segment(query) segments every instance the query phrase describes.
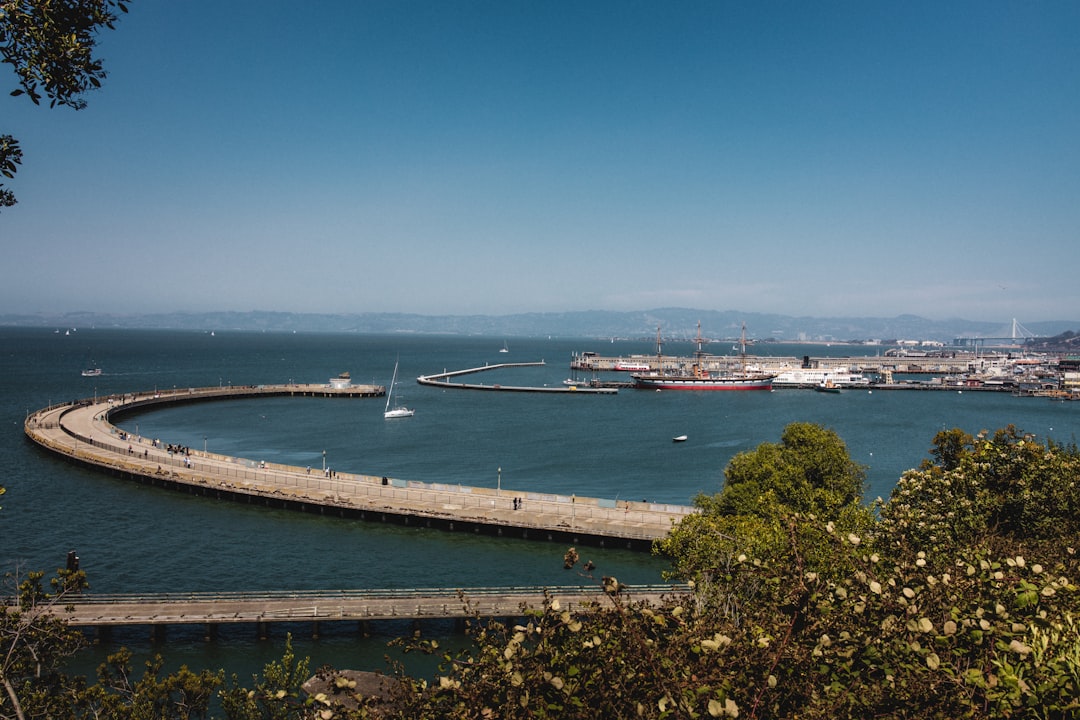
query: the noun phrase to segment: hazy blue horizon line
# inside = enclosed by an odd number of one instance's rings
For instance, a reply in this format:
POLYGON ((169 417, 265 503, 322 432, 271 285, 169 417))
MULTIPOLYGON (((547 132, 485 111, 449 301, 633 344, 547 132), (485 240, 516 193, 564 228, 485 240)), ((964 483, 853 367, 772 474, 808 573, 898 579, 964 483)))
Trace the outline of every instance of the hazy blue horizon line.
MULTIPOLYGON (((722 310, 677 306, 666 306, 627 310, 594 309, 566 310, 526 311, 503 314, 485 313, 441 313, 398 311, 308 311, 255 309, 247 310, 181 310, 129 313, 93 310, 75 310, 10 312, 0 313, 0 324, 19 318, 36 318, 95 317, 133 319, 176 316, 189 317, 227 315, 282 315, 320 317, 391 317, 477 319, 487 318, 502 319, 521 317, 598 314, 625 315, 637 315, 667 312, 696 312, 720 315, 740 315, 750 317, 770 317, 797 320, 838 320, 861 321, 910 319, 937 323, 956 322, 992 325, 1010 322, 1014 317, 1006 321, 994 320, 974 320, 958 316, 934 317, 902 312, 895 315, 798 315, 775 312, 729 309, 722 310)), ((1020 323, 1056 323, 1080 325, 1080 320, 1059 318, 1033 319, 1027 318, 1020 323)))

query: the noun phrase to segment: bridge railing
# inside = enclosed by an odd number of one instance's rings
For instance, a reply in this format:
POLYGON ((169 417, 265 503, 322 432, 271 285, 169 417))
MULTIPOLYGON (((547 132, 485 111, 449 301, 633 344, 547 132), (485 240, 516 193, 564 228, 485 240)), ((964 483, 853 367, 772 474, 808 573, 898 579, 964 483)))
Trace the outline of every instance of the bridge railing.
MULTIPOLYGON (((164 604, 172 602, 225 602, 294 599, 310 600, 375 599, 456 598, 460 595, 465 598, 511 595, 541 595, 547 593, 554 596, 567 595, 595 595, 599 597, 605 594, 603 586, 596 585, 476 587, 464 588, 405 588, 314 590, 220 591, 176 593, 84 593, 69 599, 71 605, 115 604, 164 604)), ((689 586, 677 584, 637 584, 619 586, 619 594, 632 597, 636 594, 679 594, 689 592, 689 586)))

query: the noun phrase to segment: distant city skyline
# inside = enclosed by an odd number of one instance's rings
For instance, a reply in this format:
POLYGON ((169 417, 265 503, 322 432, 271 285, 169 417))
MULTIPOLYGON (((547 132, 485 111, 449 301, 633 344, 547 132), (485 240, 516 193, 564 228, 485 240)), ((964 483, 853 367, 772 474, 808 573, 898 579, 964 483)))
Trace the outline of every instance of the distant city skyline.
POLYGON ((0 132, 17 136, 26 156, 10 186, 20 203, 0 213, 0 237, 7 254, 0 275, 0 313, 280 311, 302 313, 505 314, 682 307, 802 316, 959 318, 1004 324, 1069 319, 1079 306, 1080 174, 1080 4, 1072 2, 746 3, 693 1, 682 3, 325 2, 309 8, 273 0, 137 2, 98 43, 109 77, 81 112, 40 107, 6 94, 17 86, 9 68, 0 66, 0 132))

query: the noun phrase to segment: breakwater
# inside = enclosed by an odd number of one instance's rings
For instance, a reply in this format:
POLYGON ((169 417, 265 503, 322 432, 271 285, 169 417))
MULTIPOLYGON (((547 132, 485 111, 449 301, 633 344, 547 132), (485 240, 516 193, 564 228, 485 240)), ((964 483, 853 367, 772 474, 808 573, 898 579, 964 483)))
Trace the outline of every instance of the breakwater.
POLYGON ((380 387, 333 388, 290 384, 218 388, 191 388, 169 392, 131 393, 54 405, 28 415, 24 423, 25 434, 38 445, 73 462, 142 483, 211 498, 333 516, 472 533, 635 549, 649 549, 653 540, 664 536, 673 524, 695 509, 689 506, 543 493, 519 489, 486 488, 455 484, 428 483, 387 477, 270 463, 211 453, 193 447, 178 448, 128 433, 110 422, 123 414, 148 407, 253 396, 314 395, 329 397, 370 397, 382 394, 380 387))
POLYGON ((418 384, 446 388, 477 390, 546 393, 574 393, 583 395, 594 394, 608 395, 617 393, 618 389, 609 385, 591 385, 586 383, 567 385, 558 387, 540 386, 524 386, 496 384, 462 383, 452 381, 458 377, 488 371, 516 367, 541 367, 546 364, 542 361, 537 362, 503 363, 421 376, 417 378, 418 384))

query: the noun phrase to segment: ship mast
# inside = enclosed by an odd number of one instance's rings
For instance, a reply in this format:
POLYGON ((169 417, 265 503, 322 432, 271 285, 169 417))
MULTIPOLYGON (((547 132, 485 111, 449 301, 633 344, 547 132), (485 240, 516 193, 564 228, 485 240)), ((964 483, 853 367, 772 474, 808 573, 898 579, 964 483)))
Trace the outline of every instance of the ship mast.
POLYGON ((745 331, 745 322, 743 322, 741 327, 740 346, 741 351, 740 354, 740 372, 744 377, 746 372, 745 331))
POLYGON ((657 372, 663 375, 662 345, 661 334, 661 328, 658 324, 656 336, 657 360, 657 372))
POLYGON ((699 319, 697 326, 697 334, 695 340, 697 345, 696 356, 698 357, 699 361, 705 354, 703 350, 703 344, 705 341, 701 334, 701 324, 699 319))
POLYGON ((705 355, 703 348, 704 339, 701 334, 701 324, 699 319, 697 325, 697 334, 695 340, 697 347, 694 362, 692 368, 695 377, 704 377, 705 373, 704 364, 703 360, 705 355))

